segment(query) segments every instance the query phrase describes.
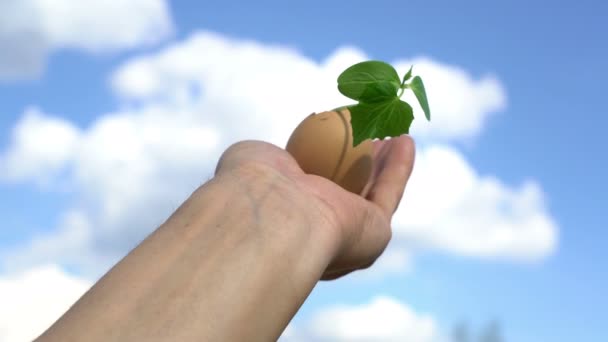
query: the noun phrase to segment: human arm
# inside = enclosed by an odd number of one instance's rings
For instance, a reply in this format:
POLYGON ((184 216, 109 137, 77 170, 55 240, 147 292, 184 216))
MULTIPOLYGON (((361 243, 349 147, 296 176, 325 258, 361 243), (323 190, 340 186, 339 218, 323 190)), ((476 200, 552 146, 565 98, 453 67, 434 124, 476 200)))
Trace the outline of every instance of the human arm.
POLYGON ((258 142, 238 143, 226 151, 219 162, 215 177, 198 189, 167 221, 115 266, 82 297, 65 315, 40 337, 38 341, 195 341, 267 341, 276 340, 320 279, 333 279, 357 269, 368 267, 382 252, 390 238, 390 219, 399 201, 413 164, 413 144, 407 136, 390 142, 377 142, 372 180, 364 197, 348 193, 326 179, 304 174, 289 155, 275 146, 258 142))

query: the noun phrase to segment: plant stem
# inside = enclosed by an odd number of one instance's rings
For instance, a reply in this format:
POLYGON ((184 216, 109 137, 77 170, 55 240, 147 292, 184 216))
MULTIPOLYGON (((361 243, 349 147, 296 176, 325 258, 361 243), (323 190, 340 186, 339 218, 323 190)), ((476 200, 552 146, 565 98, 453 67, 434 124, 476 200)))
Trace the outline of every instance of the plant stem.
POLYGON ((409 88, 409 84, 402 83, 401 88, 400 86, 400 91, 398 95, 398 98, 401 98, 405 90, 405 89, 409 88))

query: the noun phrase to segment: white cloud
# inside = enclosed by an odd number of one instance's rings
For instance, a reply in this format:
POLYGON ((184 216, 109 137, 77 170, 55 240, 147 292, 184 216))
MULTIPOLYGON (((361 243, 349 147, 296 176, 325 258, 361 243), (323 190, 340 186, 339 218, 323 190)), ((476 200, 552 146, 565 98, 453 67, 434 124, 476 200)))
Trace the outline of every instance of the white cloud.
POLYGON ((0 341, 14 342, 31 341, 47 329, 81 296, 89 289, 92 284, 85 280, 67 274, 54 264, 31 269, 21 273, 0 275, 0 326, 0 341))
MULTIPOLYGON (((255 42, 231 40, 219 35, 207 32, 201 32, 180 43, 166 49, 156 55, 137 58, 123 65, 112 77, 111 83, 117 94, 125 98, 144 100, 163 98, 184 99, 190 94, 201 94, 210 110, 223 110, 216 115, 226 115, 226 119, 240 120, 254 118, 251 123, 258 126, 243 125, 251 132, 263 124, 267 129, 280 132, 280 142, 284 141, 295 121, 294 115, 332 108, 353 102, 337 92, 336 78, 347 66, 370 58, 363 51, 349 47, 340 48, 321 63, 316 63, 304 57, 296 51, 285 47, 261 45, 255 42)), ((405 98, 414 106, 416 118, 412 127, 412 134, 434 141, 443 141, 473 138, 483 127, 489 116, 506 107, 506 94, 497 78, 487 74, 477 80, 460 68, 421 57, 410 60, 399 60, 392 62, 401 74, 405 73, 411 64, 415 65, 415 74, 423 77, 432 108, 432 123, 427 123, 411 92, 407 92, 405 98)))
POLYGON ((9 150, 5 155, 0 155, 0 179, 18 181, 33 179, 39 182, 44 182, 64 168, 69 161, 73 159, 75 150, 80 134, 79 130, 68 121, 43 113, 35 108, 28 108, 21 119, 14 128, 12 134, 12 141, 14 148, 9 150))
MULTIPOLYGON (((135 58, 122 66, 111 76, 111 86, 124 102, 122 109, 101 115, 96 121, 76 135, 76 148, 55 164, 46 162, 47 155, 33 153, 29 161, 23 141, 32 141, 35 146, 43 145, 33 130, 25 132, 26 138, 13 140, 6 155, 13 156, 7 167, 19 169, 22 157, 37 171, 17 173, 21 179, 54 172, 52 165, 69 165, 69 176, 82 195, 81 205, 71 210, 88 223, 82 226, 88 233, 80 235, 82 248, 58 248, 43 253, 66 263, 79 263, 85 271, 97 267, 96 274, 111 265, 164 220, 194 188, 209 177, 222 150, 233 142, 244 139, 261 139, 283 146, 296 125, 310 112, 330 109, 350 102, 338 93, 335 82, 337 75, 350 64, 369 58, 362 52, 353 48, 342 48, 320 63, 308 59, 294 49, 232 39, 214 33, 202 32, 151 55, 135 58), (82 257, 82 250, 88 251, 88 257, 82 257)), ((420 134, 428 138, 430 148, 419 152, 417 164, 404 201, 395 219, 396 243, 413 250, 394 249, 377 263, 387 271, 408 267, 410 254, 416 247, 431 248, 480 257, 494 257, 538 259, 549 254, 555 246, 555 229, 537 185, 512 188, 493 178, 476 174, 460 153, 445 146, 445 141, 471 138, 477 134, 493 111, 504 106, 505 96, 499 82, 489 76, 477 80, 462 69, 426 59, 418 59, 420 65, 415 67, 425 78, 434 109, 432 131, 419 127, 420 134)), ((61 221, 54 235, 36 239, 70 246, 77 241, 61 221)), ((23 248, 10 254, 24 261, 24 266, 44 257, 30 248, 23 248)), ((408 64, 404 61, 396 61, 402 68, 408 64)))
MULTIPOLYGON (((80 196, 79 204, 68 211, 52 232, 35 237, 26 245, 3 253, 12 264, 4 267, 31 267, 41 261, 51 260, 79 268, 94 278, 101 274, 167 218, 170 213, 198 186, 213 174, 214 163, 222 152, 218 147, 220 136, 212 124, 206 125, 197 120, 193 112, 180 111, 175 107, 152 106, 140 110, 124 111, 103 115, 79 136, 70 155, 70 182, 80 196)), ((17 152, 23 150, 21 140, 15 140, 7 155, 17 157, 8 159, 7 167, 15 169, 15 165, 23 164, 19 157, 28 157, 17 152)), ((30 136, 22 140, 31 141, 33 146, 45 145, 33 129, 30 136)), ((16 173, 16 177, 23 179, 30 175, 16 173)), ((48 140, 52 141, 56 137, 48 135, 48 140)), ((34 174, 38 175, 41 169, 37 168, 34 174)))
POLYGON ((374 298, 371 302, 355 306, 344 305, 331 307, 320 311, 315 314, 309 329, 314 341, 327 341, 338 342, 342 341, 361 342, 390 342, 394 341, 423 342, 438 341, 439 335, 436 322, 430 315, 417 313, 406 305, 392 298, 381 296, 374 298))
MULTIPOLYGON (((267 46, 251 41, 232 40, 216 34, 206 32, 193 35, 183 42, 167 48, 156 55, 137 58, 123 65, 111 78, 111 83, 117 94, 127 100, 133 100, 137 103, 149 103, 153 101, 161 101, 179 105, 188 104, 196 109, 201 120, 212 120, 229 140, 247 138, 258 138, 284 145, 295 125, 306 115, 312 112, 332 108, 345 103, 345 99, 335 90, 335 76, 338 70, 331 70, 332 64, 318 64, 289 48, 277 46, 267 46)), ((362 60, 366 57, 360 52, 350 49, 341 52, 348 59, 362 60)))
POLYGON ((0 51, 0 79, 25 78, 35 76, 43 70, 47 53, 55 49, 66 48, 82 49, 93 52, 124 49, 154 43, 167 37, 173 29, 167 1, 161 0, 82 0, 78 1, 62 0, 3 0, 0 4, 0 51))
MULTIPOLYGON (((41 263, 50 262, 66 266, 83 266, 91 267, 104 259, 103 253, 95 255, 94 250, 91 245, 93 234, 95 230, 86 214, 84 212, 76 210, 70 210, 62 215, 58 225, 57 229, 45 234, 38 235, 29 240, 25 246, 18 246, 16 251, 9 250, 2 256, 4 260, 1 268, 11 272, 17 272, 35 267, 41 263)), ((107 265, 111 260, 104 260, 107 265)))
POLYGON ((105 221, 114 222, 131 210, 134 204, 158 195, 171 195, 175 187, 187 177, 189 186, 196 180, 200 181, 213 164, 209 157, 220 156, 217 147, 220 137, 218 130, 211 124, 205 124, 194 118, 195 112, 180 112, 178 108, 149 107, 139 111, 123 111, 103 116, 88 129, 85 136, 81 139, 79 152, 75 160, 75 179, 90 198, 97 200, 105 221))
POLYGON ((422 151, 417 155, 416 164, 401 205, 394 218, 395 238, 415 248, 431 248, 468 256, 526 261, 542 260, 553 252, 557 244, 557 226, 549 214, 540 187, 532 180, 517 187, 509 187, 494 177, 478 175, 457 150, 441 145, 436 145, 422 151))

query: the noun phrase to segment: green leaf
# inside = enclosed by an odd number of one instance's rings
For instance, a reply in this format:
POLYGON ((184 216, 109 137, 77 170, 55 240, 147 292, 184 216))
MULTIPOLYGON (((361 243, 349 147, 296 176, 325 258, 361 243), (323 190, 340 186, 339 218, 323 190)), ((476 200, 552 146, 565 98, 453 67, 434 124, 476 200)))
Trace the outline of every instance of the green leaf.
POLYGON ((409 80, 412 76, 413 65, 412 65, 409 70, 404 76, 402 80, 401 85, 405 84, 405 82, 409 80))
POLYGON ((351 114, 351 123, 353 131, 353 147, 357 146, 363 141, 367 139, 394 137, 409 133, 409 129, 414 118, 412 108, 410 105, 396 97, 394 97, 383 102, 371 103, 362 103, 349 107, 351 114))
POLYGON ((359 97, 359 101, 369 103, 373 103, 382 102, 391 99, 395 98, 398 90, 399 86, 393 83, 381 82, 376 83, 372 83, 367 85, 359 97))
POLYGON ((414 93, 419 103, 425 114, 426 118, 430 121, 430 110, 425 90, 422 80, 419 76, 415 76, 409 86, 409 87, 414 93))
POLYGON ((353 65, 340 74, 338 78, 338 89, 344 95, 354 100, 372 103, 383 101, 391 97, 396 96, 397 92, 400 87, 400 81, 399 76, 394 68, 389 64, 379 61, 367 61, 353 65))

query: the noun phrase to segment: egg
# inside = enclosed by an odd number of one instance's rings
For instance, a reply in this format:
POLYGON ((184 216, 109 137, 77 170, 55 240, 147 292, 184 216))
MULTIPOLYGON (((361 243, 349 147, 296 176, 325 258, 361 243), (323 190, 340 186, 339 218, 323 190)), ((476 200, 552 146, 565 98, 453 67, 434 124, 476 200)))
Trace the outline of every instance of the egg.
POLYGON ((286 149, 296 160, 305 173, 317 175, 329 179, 343 188, 356 194, 361 194, 370 177, 372 169, 372 156, 373 144, 369 138, 353 148, 352 127, 350 121, 351 115, 348 109, 340 110, 309 114, 295 129, 288 141, 286 149))

